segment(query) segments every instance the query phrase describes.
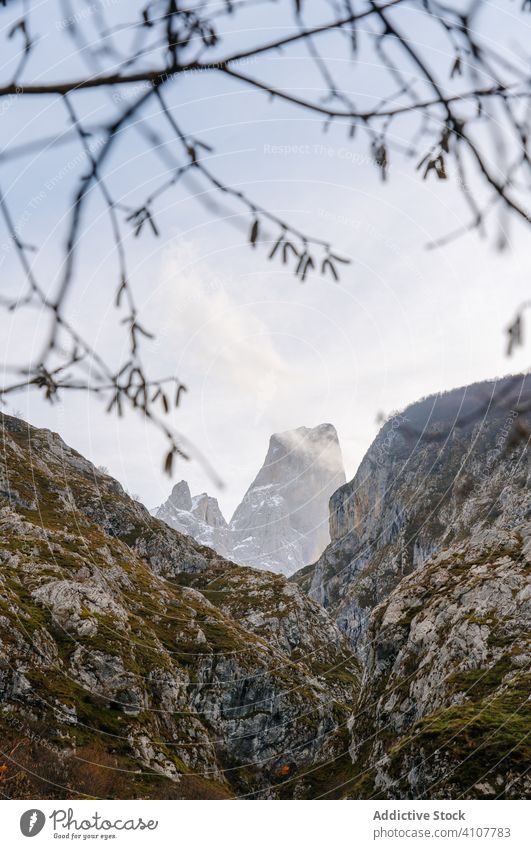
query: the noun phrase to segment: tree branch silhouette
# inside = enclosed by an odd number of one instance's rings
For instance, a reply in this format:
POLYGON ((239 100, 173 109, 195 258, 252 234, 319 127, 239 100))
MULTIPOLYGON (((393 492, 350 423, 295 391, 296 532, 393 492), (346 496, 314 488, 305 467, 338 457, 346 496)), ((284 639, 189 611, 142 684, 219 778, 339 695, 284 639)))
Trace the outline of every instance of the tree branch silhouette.
MULTIPOLYGON (((324 130, 334 123, 344 127, 348 138, 365 133, 371 159, 385 181, 390 177, 396 143, 392 133, 398 122, 410 140, 405 150, 423 180, 455 180, 471 216, 465 226, 434 239, 428 247, 437 248, 472 231, 490 233, 493 211, 505 210, 529 225, 531 92, 530 57, 506 50, 485 35, 481 22, 493 12, 484 0, 471 0, 468 7, 431 0, 364 0, 355 4, 350 0, 220 0, 182 4, 173 0, 133 1, 120 21, 101 1, 82 9, 65 0, 49 0, 48 7, 56 13, 54 36, 59 57, 70 42, 84 71, 55 81, 37 65, 43 44, 30 6, 11 0, 0 11, 0 36, 14 69, 0 84, 0 108, 8 109, 49 99, 63 104, 68 124, 58 135, 43 134, 21 145, 8 145, 0 152, 0 210, 7 236, 18 257, 22 277, 16 296, 0 295, 0 306, 11 312, 38 306, 49 319, 46 337, 36 360, 5 367, 12 376, 0 388, 0 400, 28 386, 38 388, 51 403, 65 390, 85 390, 105 399, 108 411, 121 414, 129 407, 149 419, 169 440, 164 467, 171 473, 174 456, 198 453, 166 420, 171 408, 180 402, 185 388, 176 376, 163 380, 148 376, 142 353, 154 334, 142 323, 127 268, 126 234, 160 233, 156 206, 161 196, 184 187, 184 176, 202 181, 210 194, 237 206, 248 218, 248 239, 251 249, 266 249, 268 259, 289 266, 301 283, 317 272, 335 282, 350 259, 320 234, 308 233, 220 177, 209 162, 213 147, 188 129, 186 111, 170 104, 169 93, 179 92, 182 103, 188 81, 198 72, 267 97, 274 107, 277 101, 322 119, 324 130), (54 293, 37 280, 34 261, 35 247, 18 230, 2 170, 19 159, 77 142, 87 168, 74 185, 63 259, 54 293), (127 341, 126 359, 114 368, 68 317, 67 301, 78 280, 78 254, 85 232, 86 207, 96 189, 105 207, 117 260, 115 303, 127 341), (109 157, 132 134, 138 134, 164 165, 166 173, 159 185, 151 188, 140 205, 132 206, 111 189, 106 168, 109 157), (268 59, 283 59, 302 46, 308 51, 306 61, 320 82, 303 94, 295 81, 270 82, 268 59), (250 8, 266 7, 280 35, 268 39, 244 24, 250 8), (83 116, 84 97, 99 95, 115 114, 105 122, 90 122, 83 116), (161 134, 153 129, 145 107, 156 104, 165 126, 161 134), (375 87, 361 58, 374 57, 379 73, 375 87), (241 48, 224 48, 241 19, 241 48), (340 57, 349 74, 339 75, 331 60, 340 57), (495 154, 502 146, 508 150, 505 159, 495 154)), ((509 354, 522 342, 523 309, 509 329, 509 354)), ((526 22, 524 3, 516 21, 526 22)))

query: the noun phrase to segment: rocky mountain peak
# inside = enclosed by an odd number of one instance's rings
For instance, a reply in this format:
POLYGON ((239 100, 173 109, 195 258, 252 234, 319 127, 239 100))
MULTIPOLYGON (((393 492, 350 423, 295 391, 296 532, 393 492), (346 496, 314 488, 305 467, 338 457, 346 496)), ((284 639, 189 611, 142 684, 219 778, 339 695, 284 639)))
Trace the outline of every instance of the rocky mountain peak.
POLYGON ((223 556, 228 556, 230 552, 229 530, 216 499, 203 493, 192 497, 190 491, 188 483, 183 480, 174 486, 170 495, 167 500, 152 512, 155 517, 163 521, 177 531, 187 534, 200 543, 213 549, 223 556))
POLYGON ((154 515, 176 529, 187 533, 237 563, 289 575, 318 558, 330 540, 328 502, 334 491, 345 482, 342 455, 336 430, 332 424, 324 423, 312 428, 304 427, 273 434, 262 466, 228 525, 215 499, 205 493, 191 497, 188 485, 183 481, 176 485, 167 501, 154 511, 154 515))
POLYGON ((187 481, 182 480, 174 486, 168 501, 172 503, 170 504, 177 509, 190 511, 192 508, 192 499, 189 487, 187 481))

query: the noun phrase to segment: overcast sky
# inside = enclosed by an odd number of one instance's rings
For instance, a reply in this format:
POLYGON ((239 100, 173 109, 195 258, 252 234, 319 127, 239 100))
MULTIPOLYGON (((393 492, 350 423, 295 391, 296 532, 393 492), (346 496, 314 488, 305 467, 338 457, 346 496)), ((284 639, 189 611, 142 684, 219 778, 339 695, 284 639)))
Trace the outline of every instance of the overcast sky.
MULTIPOLYGON (((306 112, 270 103, 266 97, 209 75, 199 75, 172 95, 195 132, 216 145, 209 164, 225 178, 306 231, 330 238, 338 252, 352 258, 339 283, 315 275, 302 284, 278 264, 266 262, 267 249, 247 245, 247 222, 230 206, 208 211, 194 198, 198 185, 167 195, 160 211, 161 239, 145 237, 132 247, 134 284, 146 325, 158 334, 149 354, 153 372, 177 374, 189 390, 172 422, 206 454, 226 484, 218 492, 199 463, 178 463, 174 479, 187 478, 193 493, 207 490, 218 498, 228 518, 264 459, 271 432, 328 421, 338 429, 348 479, 377 432, 376 415, 397 410, 427 394, 529 367, 526 350, 506 360, 504 330, 519 303, 529 297, 529 233, 514 224, 509 232, 510 250, 500 254, 473 232, 439 251, 426 250, 426 243, 466 222, 466 211, 452 181, 422 181, 411 160, 394 154, 387 183, 367 157, 367 140, 349 139, 344 127, 332 126, 325 135, 320 121, 306 112)), ((77 394, 50 408, 33 394, 14 398, 9 409, 18 409, 34 424, 58 430, 65 440, 96 463, 103 465, 151 508, 166 498, 172 483, 161 472, 164 441, 132 413, 123 421, 105 415, 101 404, 77 394)), ((43 243, 42 265, 52 280, 62 244, 60 225, 70 197, 69 176, 83 169, 75 147, 65 147, 15 167, 9 189, 22 215, 42 181, 59 174, 64 189, 46 193, 27 227, 43 243)), ((71 311, 106 347, 123 344, 108 295, 112 262, 103 215, 95 209, 84 250, 71 311)), ((0 312, 4 356, 10 360, 40 341, 40 316, 15 320, 0 312)), ((132 142, 124 160, 114 163, 116 186, 134 176, 135 190, 149 185, 154 173, 145 153, 132 142)), ((271 57, 272 73, 288 75, 293 90, 310 89, 308 62, 302 49, 291 58, 271 57)), ((30 139, 36 125, 29 106, 5 116, 14 140, 30 139)), ((55 102, 39 103, 39 130, 65 122, 55 102)), ((2 278, 15 284, 14 257, 4 257, 2 278)), ((256 18, 260 40, 271 24, 256 18)), ((511 37, 514 20, 503 21, 511 37)))

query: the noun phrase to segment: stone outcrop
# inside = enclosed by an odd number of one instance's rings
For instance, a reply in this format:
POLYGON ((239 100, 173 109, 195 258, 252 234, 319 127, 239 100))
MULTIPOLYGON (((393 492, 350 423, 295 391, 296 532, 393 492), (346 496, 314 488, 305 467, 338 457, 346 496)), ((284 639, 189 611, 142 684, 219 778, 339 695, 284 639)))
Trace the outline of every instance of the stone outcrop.
POLYGON ((516 409, 522 398, 531 396, 531 378, 512 377, 496 383, 477 384, 425 399, 412 405, 386 423, 365 455, 354 478, 335 492, 330 502, 331 543, 316 562, 301 571, 293 578, 310 596, 325 606, 354 644, 362 637, 372 609, 390 593, 405 576, 422 566, 429 556, 469 535, 474 528, 493 527, 503 530, 517 527, 528 515, 531 503, 529 491, 529 462, 526 439, 513 445, 515 430, 522 426, 516 409))

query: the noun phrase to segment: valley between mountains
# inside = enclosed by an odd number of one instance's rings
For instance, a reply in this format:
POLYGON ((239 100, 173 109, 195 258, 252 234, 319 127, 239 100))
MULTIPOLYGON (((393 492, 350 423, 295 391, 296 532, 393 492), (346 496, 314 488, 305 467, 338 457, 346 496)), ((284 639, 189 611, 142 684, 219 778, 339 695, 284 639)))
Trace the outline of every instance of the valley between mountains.
POLYGON ((530 398, 530 377, 515 376, 493 384, 478 384, 424 399, 388 420, 370 447, 353 480, 346 483, 337 436, 331 424, 272 436, 264 465, 229 523, 210 496, 193 496, 182 481, 154 514, 128 496, 119 483, 65 444, 60 436, 4 414, 0 420, 0 789, 6 798, 338 799, 521 798, 530 793, 530 731, 531 508, 528 430, 519 406, 530 398))

